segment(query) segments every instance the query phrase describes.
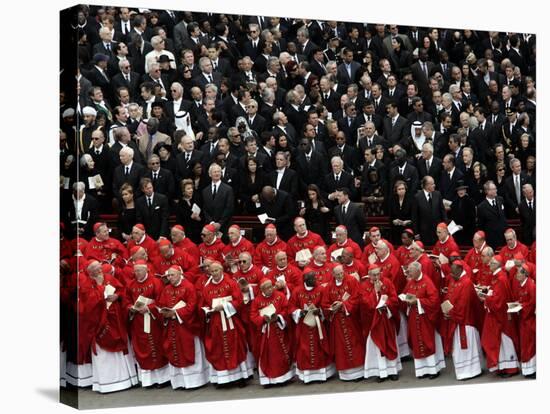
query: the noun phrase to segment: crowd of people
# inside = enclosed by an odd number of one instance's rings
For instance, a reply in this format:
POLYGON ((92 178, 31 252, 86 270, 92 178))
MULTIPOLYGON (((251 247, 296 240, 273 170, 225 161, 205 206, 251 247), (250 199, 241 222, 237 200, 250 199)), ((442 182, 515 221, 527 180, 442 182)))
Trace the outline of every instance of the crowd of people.
POLYGON ((208 384, 245 386, 255 369, 263 386, 287 383, 296 375, 303 382, 324 381, 335 374, 345 381, 372 378, 398 380, 402 357, 414 359, 416 377, 436 379, 450 354, 458 381, 482 375, 482 366, 501 375, 536 376, 535 328, 536 228, 536 50, 535 35, 373 24, 81 5, 74 8, 69 30, 79 42, 77 72, 62 71, 60 121, 62 382, 103 392, 123 390, 136 385, 194 388, 208 384), (257 216, 263 227, 248 240, 233 219, 235 215, 257 216), (385 235, 367 223, 372 216, 387 217, 389 230, 385 235), (77 99, 62 87, 76 77, 77 99), (115 214, 118 218, 113 236, 104 216, 115 214), (474 245, 464 256, 460 247, 474 245))

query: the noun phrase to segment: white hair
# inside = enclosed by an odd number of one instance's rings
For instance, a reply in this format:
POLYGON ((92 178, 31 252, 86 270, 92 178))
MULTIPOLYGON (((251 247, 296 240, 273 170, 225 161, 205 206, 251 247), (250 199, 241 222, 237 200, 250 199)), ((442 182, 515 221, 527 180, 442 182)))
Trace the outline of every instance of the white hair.
POLYGON ((124 147, 120 150, 119 154, 123 153, 128 155, 129 156, 133 159, 134 155, 134 150, 132 148, 128 147, 124 147))

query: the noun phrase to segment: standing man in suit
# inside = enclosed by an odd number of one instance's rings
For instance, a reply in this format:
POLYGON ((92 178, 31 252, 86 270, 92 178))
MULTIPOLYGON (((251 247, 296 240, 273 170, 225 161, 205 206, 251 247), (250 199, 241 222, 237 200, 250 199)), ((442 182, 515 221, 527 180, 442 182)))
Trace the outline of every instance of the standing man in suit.
POLYGON ((136 99, 138 99, 139 95, 140 76, 139 73, 132 71, 130 61, 126 59, 121 59, 118 64, 118 68, 120 69, 120 72, 114 75, 111 80, 112 92, 114 97, 119 87, 124 87, 128 88, 130 95, 131 102, 135 102, 136 99))
POLYGON ((395 182, 399 179, 405 181, 410 192, 414 194, 418 188, 419 182, 418 172, 415 166, 410 163, 407 158, 407 152, 403 148, 399 148, 394 152, 396 164, 389 172, 389 189, 393 189, 395 182))
POLYGON ((484 185, 484 189, 486 197, 477 207, 477 226, 479 229, 484 231, 487 236, 486 241, 494 250, 498 249, 505 244, 504 231, 508 227, 505 212, 504 202, 503 198, 497 195, 497 188, 495 184, 492 180, 488 180, 484 185))
POLYGON ((390 146, 404 142, 406 138, 410 135, 410 127, 409 123, 405 117, 403 117, 399 114, 398 107, 395 101, 391 101, 386 106, 387 117, 384 120, 384 137, 390 146))
POLYGON ((343 56, 344 62, 338 65, 337 72, 337 79, 339 84, 347 88, 348 85, 355 82, 358 72, 361 67, 359 63, 353 60, 353 50, 345 48, 343 51, 343 56))
POLYGON ((146 232, 152 239, 157 240, 161 237, 168 238, 170 234, 168 225, 169 211, 169 206, 168 199, 165 195, 155 192, 152 180, 144 177, 140 182, 140 187, 143 195, 136 199, 136 218, 138 223, 142 223, 145 227, 146 232))
POLYGON ((514 218, 518 217, 519 213, 519 206, 524 199, 522 189, 525 184, 532 184, 530 177, 525 174, 521 169, 521 161, 514 157, 510 162, 511 175, 505 179, 504 186, 504 198, 507 217, 514 218))
POLYGON ((212 61, 207 57, 201 57, 199 60, 199 67, 202 72, 193 79, 194 84, 200 88, 204 91, 206 84, 215 84, 218 89, 221 85, 222 75, 218 72, 213 72, 213 66, 212 61))
POLYGON ((529 183, 523 185, 523 193, 524 197, 519 206, 519 212, 522 228, 522 242, 527 245, 531 245, 534 240, 534 231, 536 224, 536 205, 533 186, 529 183))
POLYGON ((72 202, 67 205, 62 213, 63 220, 65 223, 65 228, 69 230, 70 237, 82 237, 88 239, 93 236, 93 226, 99 218, 98 203, 94 197, 85 193, 86 184, 82 181, 73 183, 73 188, 72 202))
POLYGON ((149 159, 153 152, 154 147, 159 143, 171 144, 171 137, 158 131, 159 123, 159 119, 152 117, 150 117, 147 122, 147 134, 139 135, 137 136, 138 141, 139 149, 144 158, 145 159, 149 159))
POLYGON ((334 214, 338 225, 344 225, 348 230, 348 236, 362 248, 363 250, 364 244, 363 236, 366 224, 364 211, 362 205, 358 203, 352 203, 350 200, 350 196, 349 189, 345 187, 342 187, 337 190, 338 196, 337 196, 339 205, 334 208, 334 214))
POLYGON ((268 181, 271 186, 277 190, 281 190, 289 194, 295 202, 299 197, 299 185, 298 176, 295 170, 289 168, 290 158, 290 154, 282 151, 278 151, 275 156, 275 162, 276 166, 275 170, 270 172, 268 176, 268 181))
POLYGON ((203 152, 194 148, 195 142, 191 136, 186 135, 181 138, 181 143, 183 150, 176 158, 177 166, 176 181, 179 182, 185 178, 189 178, 191 174, 190 167, 196 160, 202 163, 205 157, 203 152))
POLYGON ((154 153, 148 160, 148 164, 147 165, 148 169, 145 175, 146 178, 150 179, 157 194, 162 194, 168 198, 169 202, 176 199, 175 182, 174 177, 171 171, 165 168, 161 168, 160 163, 160 157, 154 153))
POLYGON ((411 65, 411 69, 414 80, 417 82, 420 93, 424 98, 429 99, 431 96, 431 90, 429 87, 429 80, 430 74, 434 66, 433 62, 428 61, 428 53, 426 49, 422 48, 418 51, 419 61, 411 65))
POLYGON ((119 191, 121 186, 125 183, 130 184, 136 191, 135 195, 138 196, 141 192, 139 184, 140 180, 145 173, 145 168, 140 164, 133 161, 134 157, 134 150, 128 146, 124 146, 119 152, 119 156, 121 164, 116 167, 113 174, 113 178, 112 189, 114 198, 120 198, 120 194, 119 191))
MULTIPOLYGON (((434 156, 434 148, 431 142, 425 142, 422 147, 421 158, 417 159, 417 168, 420 180, 427 175, 434 177, 439 179, 441 175, 443 167, 442 164, 442 160, 439 158, 434 156)), ((436 181, 436 187, 437 185, 437 179, 436 181)))
POLYGON ((216 225, 221 232, 225 235, 229 226, 234 210, 234 193, 232 187, 222 181, 222 168, 217 164, 211 164, 208 169, 208 173, 211 180, 211 184, 202 190, 203 210, 206 223, 210 223, 216 225))
POLYGON ((442 164, 443 166, 443 170, 441 176, 438 187, 442 195, 444 200, 455 201, 457 198, 456 189, 458 181, 459 181, 464 179, 464 175, 461 170, 457 169, 455 165, 456 160, 454 154, 448 154, 444 156, 442 164))
POLYGON ((277 232, 283 240, 287 240, 292 236, 293 232, 292 225, 291 226, 292 220, 296 213, 296 208, 291 196, 285 191, 275 189, 274 187, 268 185, 263 187, 259 198, 260 206, 259 211, 268 215, 268 217, 273 218, 275 221, 268 221, 276 226, 277 232))
POLYGON ((422 189, 416 193, 413 200, 412 209, 412 220, 415 233, 425 245, 433 245, 437 240, 436 230, 437 224, 447 221, 447 216, 443 205, 441 193, 435 190, 435 180, 430 176, 425 176, 422 180, 422 189))

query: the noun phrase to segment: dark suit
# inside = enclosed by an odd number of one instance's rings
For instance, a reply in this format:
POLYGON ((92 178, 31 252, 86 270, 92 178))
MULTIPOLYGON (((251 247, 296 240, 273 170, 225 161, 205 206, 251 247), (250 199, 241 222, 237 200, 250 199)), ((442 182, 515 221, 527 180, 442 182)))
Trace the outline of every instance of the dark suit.
POLYGON ((213 197, 212 189, 212 185, 207 186, 202 190, 203 210, 206 223, 215 222, 220 223, 220 231, 225 234, 229 225, 229 223, 233 215, 234 207, 234 193, 232 187, 220 181, 215 197, 213 197))
POLYGON ((437 187, 443 169, 442 164, 442 160, 434 155, 431 161, 429 171, 426 170, 426 162, 423 158, 417 159, 416 164, 420 181, 425 175, 429 175, 434 179, 437 187))
POLYGON ((248 116, 246 119, 248 124, 250 128, 254 131, 260 136, 262 132, 266 130, 267 128, 267 123, 266 119, 262 116, 258 114, 257 113, 254 117, 253 122, 250 122, 250 118, 248 116))
MULTIPOLYGON (((335 179, 335 174, 332 172, 324 176, 324 179, 321 188, 324 197, 328 199, 328 195, 334 192, 340 188, 347 188, 350 192, 350 199, 356 199, 356 190, 354 184, 354 177, 350 174, 345 171, 341 171, 339 179, 337 183, 335 179)), ((337 202, 334 199, 331 203, 330 199, 331 206, 335 206, 337 202)))
POLYGON ((152 51, 153 49, 152 45, 148 42, 144 40, 143 53, 135 45, 129 44, 128 47, 130 57, 129 61, 130 60, 133 70, 141 74, 145 74, 145 57, 148 53, 152 51))
POLYGON ((295 200, 299 199, 299 183, 298 176, 295 170, 289 168, 285 168, 281 181, 278 188, 276 187, 278 174, 277 170, 271 171, 268 175, 268 181, 271 186, 279 190, 283 191, 287 193, 295 200))
POLYGON ((294 127, 296 131, 301 131, 303 127, 307 120, 307 115, 305 111, 300 106, 298 110, 291 105, 288 105, 283 111, 286 115, 289 123, 294 127))
POLYGON ((138 72, 131 71, 129 74, 130 78, 130 82, 127 81, 121 72, 118 73, 112 77, 111 82, 113 96, 117 96, 117 89, 120 87, 127 87, 129 91, 130 97, 130 102, 135 102, 140 96, 140 92, 139 88, 140 84, 140 76, 138 72))
POLYGON ((219 90, 221 83, 222 79, 222 75, 220 73, 216 72, 212 72, 211 76, 212 78, 212 82, 209 81, 202 73, 192 79, 195 86, 198 86, 204 93, 205 86, 210 83, 211 83, 215 84, 218 88, 219 90))
POLYGON ((341 204, 333 209, 337 225, 345 225, 348 231, 349 237, 354 241, 363 249, 364 244, 363 235, 366 225, 365 216, 362 204, 356 203, 349 203, 345 215, 341 212, 343 208, 341 204))
POLYGON ((408 121, 404 117, 400 115, 397 119, 394 126, 392 128, 392 119, 388 117, 384 118, 384 137, 388 143, 388 145, 392 146, 401 142, 410 135, 410 126, 408 121))
POLYGON ((169 214, 169 208, 168 199, 165 195, 155 192, 152 199, 152 204, 149 208, 147 204, 147 197, 144 195, 136 199, 136 219, 138 223, 142 223, 145 227, 147 234, 156 241, 161 236, 168 238, 170 235, 168 222, 169 214))
POLYGON ((292 197, 286 192, 278 189, 273 200, 269 202, 260 196, 260 206, 259 211, 266 214, 270 217, 275 219, 275 225, 279 236, 286 241, 293 235, 292 222, 293 219, 296 214, 296 209, 292 197))
POLYGON ((437 191, 432 192, 432 201, 430 206, 423 190, 419 190, 414 197, 412 208, 412 218, 415 234, 419 234, 421 240, 425 246, 433 245, 437 240, 436 231, 436 227, 440 222, 444 222, 448 219, 443 204, 441 194, 437 191))
MULTIPOLYGON (((417 62, 413 64, 412 63, 411 68, 412 74, 414 79, 417 83, 419 91, 422 96, 427 98, 431 98, 431 91, 429 87, 429 80, 425 72, 419 62, 417 62)), ((428 61, 426 62, 428 73, 432 73, 434 66, 433 62, 428 61)))
POLYGON ((521 239, 524 244, 529 245, 534 241, 533 232, 535 228, 536 224, 536 202, 533 198, 532 205, 532 210, 528 206, 527 199, 523 199, 519 206, 519 212, 522 228, 522 237, 521 239))
MULTIPOLYGON (((513 174, 505 179, 504 184, 504 199, 507 217, 519 217, 515 210, 519 205, 516 196, 514 182, 514 176, 513 174)), ((532 184, 531 178, 521 171, 520 176, 520 202, 525 199, 522 190, 523 185, 528 183, 532 184)))
POLYGON ((345 144, 342 149, 337 146, 335 146, 329 149, 328 157, 329 161, 335 156, 340 156, 344 162, 344 170, 349 173, 357 170, 360 164, 360 159, 362 158, 358 152, 357 147, 345 144))
POLYGON ((62 214, 66 229, 70 229, 69 231, 70 235, 75 237, 77 236, 85 238, 88 240, 93 236, 93 226, 99 219, 99 205, 97 201, 93 196, 86 194, 82 207, 79 220, 80 220, 86 223, 79 223, 78 227, 85 231, 80 235, 77 234, 77 223, 76 211, 74 207, 73 199, 71 198, 67 206, 67 210, 62 214))
POLYGON ((144 175, 146 171, 144 167, 140 164, 133 162, 130 170, 128 176, 125 176, 125 168, 122 164, 116 167, 113 173, 113 178, 112 189, 114 197, 120 197, 119 191, 121 186, 125 183, 129 183, 133 188, 135 197, 141 195, 141 189, 139 185, 140 180, 144 175))
POLYGON ((459 169, 455 167, 451 181, 447 171, 442 170, 438 184, 438 188, 442 195, 444 199, 451 201, 455 201, 457 197, 456 190, 457 184, 459 180, 463 180, 464 176, 463 172, 459 169))
POLYGON ((197 161, 204 163, 204 152, 197 150, 193 150, 188 163, 186 163, 185 152, 178 154, 176 158, 177 165, 177 169, 176 180, 178 182, 185 178, 189 178, 191 176, 191 172, 189 168, 192 165, 197 161))
POLYGON ((487 244, 495 249, 499 248, 505 244, 504 232, 508 226, 504 208, 504 201, 502 197, 498 196, 497 195, 496 202, 497 207, 495 209, 485 198, 477 207, 477 227, 485 232, 487 244))
POLYGON ((361 65, 355 61, 350 62, 351 68, 351 77, 347 70, 345 63, 338 65, 337 70, 337 79, 339 84, 346 86, 351 83, 355 83, 358 73, 361 68, 361 65))
POLYGON ((166 196, 169 201, 174 199, 176 194, 175 184, 175 180, 173 175, 171 171, 164 168, 160 168, 157 173, 157 178, 155 181, 153 178, 153 173, 151 170, 147 170, 146 174, 143 176, 152 179, 153 183, 155 194, 161 194, 166 196))
POLYGON ((312 149, 310 162, 308 162, 304 153, 300 151, 296 158, 296 169, 302 184, 301 193, 304 193, 308 184, 315 184, 320 187, 324 176, 328 173, 327 168, 328 163, 325 157, 318 151, 313 151, 312 149))
POLYGON ((407 185, 408 190, 411 194, 415 193, 419 186, 419 177, 418 172, 415 166, 408 161, 402 174, 400 174, 398 165, 396 165, 390 169, 389 176, 389 188, 392 189, 394 184, 396 180, 401 179, 405 181, 407 185))

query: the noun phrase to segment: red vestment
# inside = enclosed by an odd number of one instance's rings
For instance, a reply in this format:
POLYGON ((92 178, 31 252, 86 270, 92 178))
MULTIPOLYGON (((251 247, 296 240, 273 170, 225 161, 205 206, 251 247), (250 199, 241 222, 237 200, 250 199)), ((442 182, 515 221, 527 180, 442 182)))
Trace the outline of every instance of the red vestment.
POLYGON ((205 258, 209 257, 223 264, 224 262, 223 255, 223 251, 225 247, 223 243, 217 236, 211 244, 206 244, 205 242, 201 243, 198 247, 200 253, 200 257, 204 260, 205 258))
POLYGON ((481 333, 484 315, 483 308, 474 288, 473 283, 469 275, 464 271, 463 275, 457 280, 449 276, 448 290, 442 301, 447 300, 454 306, 449 313, 450 319, 441 319, 440 332, 444 346, 445 354, 451 353, 452 349, 453 337, 456 329, 458 326, 460 337, 461 349, 466 349, 473 344, 467 344, 466 325, 474 327, 481 333))
POLYGON ((536 264, 536 241, 534 241, 531 246, 528 258, 528 262, 529 261, 536 264))
POLYGON ((483 264, 481 260, 481 253, 486 246, 486 245, 485 241, 479 250, 474 247, 471 248, 466 255, 464 261, 469 265, 472 270, 476 269, 480 269, 483 265, 483 264))
POLYGON ((224 313, 224 317, 226 322, 226 330, 224 331, 222 327, 222 312, 213 312, 208 315, 205 330, 204 339, 205 351, 207 359, 216 371, 223 371, 236 369, 240 364, 246 360, 247 353, 246 338, 246 333, 242 324, 239 314, 242 310, 242 305, 243 301, 242 294, 236 282, 225 274, 217 284, 212 280, 203 287, 201 300, 199 305, 200 309, 204 307, 211 308, 213 299, 231 296, 230 302, 237 313, 230 317, 224 313), (231 327, 228 319, 231 319, 233 327, 231 327))
POLYGON ((272 294, 269 298, 260 293, 254 300, 251 305, 250 316, 251 321, 255 326, 258 337, 257 342, 259 345, 258 366, 266 377, 271 378, 277 378, 282 376, 290 370, 292 365, 291 345, 289 333, 288 307, 288 303, 285 295, 281 292, 274 290, 272 294), (274 305, 278 316, 277 320, 269 324, 265 323, 264 317, 260 315, 260 310, 270 305, 274 305), (280 326, 280 317, 285 321, 284 330, 280 326))
POLYGON ((518 241, 516 241, 516 246, 512 249, 510 249, 507 245, 503 246, 500 252, 499 253, 503 260, 503 266, 507 260, 513 260, 513 256, 516 254, 521 253, 525 259, 529 256, 529 250, 527 246, 526 246, 522 243, 518 241))
POLYGON ((362 285, 361 306, 364 310, 362 313, 362 320, 363 334, 366 339, 371 334, 371 339, 378 348, 383 356, 390 360, 396 359, 398 355, 397 336, 400 322, 399 305, 396 291, 394 286, 390 279, 381 276, 380 280, 382 283, 380 292, 376 292, 373 284, 369 280, 362 285), (391 318, 388 314, 385 308, 376 309, 380 301, 380 297, 384 294, 388 296, 385 306, 391 311, 391 318))
POLYGON ((376 262, 381 268, 381 276, 391 280, 394 285, 395 289, 398 294, 401 293, 407 282, 406 278, 403 272, 403 270, 399 261, 391 252, 383 261, 378 257, 376 262))
POLYGON ((254 264, 261 268, 265 266, 270 269, 276 266, 275 255, 280 251, 287 252, 287 244, 282 240, 277 237, 273 244, 268 244, 265 239, 257 245, 255 249, 253 260, 254 264))
POLYGON ((288 262, 292 264, 296 264, 295 259, 296 253, 304 249, 308 248, 312 254, 317 246, 325 246, 325 242, 323 240, 318 234, 308 230, 304 237, 300 237, 296 234, 289 239, 287 243, 287 248, 288 262))
POLYGON ((323 286, 329 283, 333 279, 332 272, 333 268, 337 265, 336 263, 327 261, 322 264, 318 264, 317 262, 313 261, 304 268, 303 274, 310 272, 315 272, 316 283, 323 286))
POLYGON ((177 287, 170 284, 165 286, 160 295, 157 306, 160 307, 172 308, 182 300, 186 305, 176 310, 177 315, 172 318, 164 318, 161 314, 160 319, 164 322, 162 347, 165 355, 172 365, 179 368, 187 367, 195 364, 195 348, 194 337, 199 335, 200 326, 197 319, 197 299, 195 289, 191 283, 183 277, 180 283, 177 287))
POLYGON ((199 264, 200 253, 196 244, 192 240, 187 237, 180 241, 176 243, 173 243, 173 246, 178 248, 182 250, 187 253, 191 259, 194 267, 199 264))
POLYGON ((158 245, 150 236, 146 235, 141 243, 137 243, 132 239, 128 240, 127 247, 127 251, 130 252, 132 247, 136 246, 143 247, 147 254, 148 259, 151 260, 156 256, 159 255, 158 245))
POLYGON ((150 320, 150 333, 144 332, 144 315, 136 312, 130 318, 130 333, 134 354, 140 368, 146 370, 154 370, 164 367, 168 362, 162 350, 162 334, 163 330, 161 325, 160 316, 156 307, 158 306, 157 302, 164 287, 160 279, 148 274, 145 280, 140 283, 135 279, 127 284, 127 292, 128 302, 127 307, 128 311, 133 306, 140 295, 156 301, 148 306, 151 315, 150 320))
POLYGON ((254 245, 250 241, 243 237, 241 237, 239 241, 235 244, 231 243, 227 244, 222 251, 224 257, 230 254, 234 259, 238 260, 239 254, 246 252, 248 252, 253 258, 255 250, 254 245))
POLYGON ((324 314, 329 319, 329 339, 331 354, 335 356, 336 369, 340 371, 355 368, 364 364, 365 354, 365 344, 361 333, 359 309, 360 295, 360 289, 359 282, 354 278, 350 276, 345 276, 340 286, 337 286, 334 277, 324 289, 322 297, 322 306, 324 314), (330 311, 331 305, 336 301, 340 301, 344 304, 337 312, 333 313, 330 311), (345 293, 348 299, 343 300, 345 293))
POLYGON ((511 339, 514 344, 515 350, 519 349, 516 320, 513 314, 507 314, 508 307, 507 303, 512 302, 513 297, 506 274, 500 269, 493 277, 490 286, 491 295, 486 296, 485 304, 486 314, 481 339, 481 343, 486 355, 487 367, 490 368, 497 366, 499 358, 501 339, 502 332, 511 339))
POLYGON ((291 293, 296 287, 302 286, 303 280, 302 271, 297 267, 293 265, 288 264, 285 268, 281 269, 275 264, 271 271, 266 276, 275 283, 279 277, 284 276, 286 284, 291 293))
POLYGON ((332 252, 341 248, 348 248, 352 249, 353 253, 354 259, 359 260, 361 260, 362 254, 361 250, 359 246, 356 242, 349 238, 348 238, 342 243, 336 242, 330 245, 327 250, 327 257, 330 257, 332 252))
POLYGON ((407 306, 408 321, 408 338, 409 344, 415 359, 422 359, 430 356, 436 353, 435 335, 436 327, 439 321, 440 307, 439 293, 430 278, 423 274, 419 280, 408 280, 407 284, 404 289, 403 293, 415 295, 420 302, 423 313, 420 312, 418 304, 410 305, 407 306))
POLYGON ((344 269, 344 273, 351 276, 356 273, 359 279, 359 280, 368 273, 367 269, 363 263, 359 260, 354 258, 354 260, 349 264, 344 264, 342 265, 344 269))
POLYGON ((152 261, 158 274, 164 275, 167 270, 173 265, 177 265, 180 266, 185 274, 186 278, 190 279, 192 284, 194 280, 194 274, 191 272, 189 272, 193 266, 192 260, 188 254, 177 247, 173 247, 173 253, 168 257, 166 257, 161 254, 155 257, 152 261))
POLYGON ((519 313, 519 326, 520 356, 520 361, 525 363, 532 359, 536 354, 536 283, 528 277, 521 286, 518 282, 513 291, 514 300, 519 302, 523 306, 519 313))
POLYGON ((439 269, 436 269, 431 260, 426 254, 422 254, 417 261, 421 264, 422 268, 422 273, 426 276, 431 279, 439 295, 441 286, 441 274, 439 269))
POLYGON ((128 257, 126 249, 122 243, 118 240, 110 237, 104 241, 100 241, 94 236, 87 245, 83 253, 86 260, 95 259, 101 262, 111 262, 112 256, 115 253, 118 257, 113 262, 112 264, 118 267, 124 266, 124 261, 121 259, 125 259, 128 257))
POLYGON ((460 252, 460 250, 452 235, 449 235, 446 241, 444 242, 437 240, 433 247, 432 252, 433 254, 438 256, 442 254, 448 258, 452 252, 460 252))
MULTIPOLYGON (((367 264, 369 263, 368 258, 371 254, 375 254, 375 247, 372 243, 368 243, 363 250, 362 256, 361 259, 363 263, 367 264)), ((380 241, 384 242, 387 246, 389 249, 391 254, 395 253, 394 252, 394 248, 392 244, 388 241, 385 239, 381 238, 380 241)))
POLYGON ((398 260, 402 266, 407 266, 413 261, 411 257, 410 256, 410 246, 408 249, 406 245, 402 245, 400 246, 399 246, 395 253, 395 255, 398 260))
MULTIPOLYGON (((318 327, 311 327, 303 323, 303 318, 301 318, 296 326, 294 344, 294 352, 297 368, 302 371, 323 369, 331 364, 331 356, 328 335, 323 322, 319 324, 324 339, 320 338, 318 327)), ((307 290, 303 284, 302 284, 293 289, 289 304, 289 315, 297 310, 301 310, 312 305, 319 309, 323 306, 321 305, 323 288, 317 284, 312 290, 307 290)))

